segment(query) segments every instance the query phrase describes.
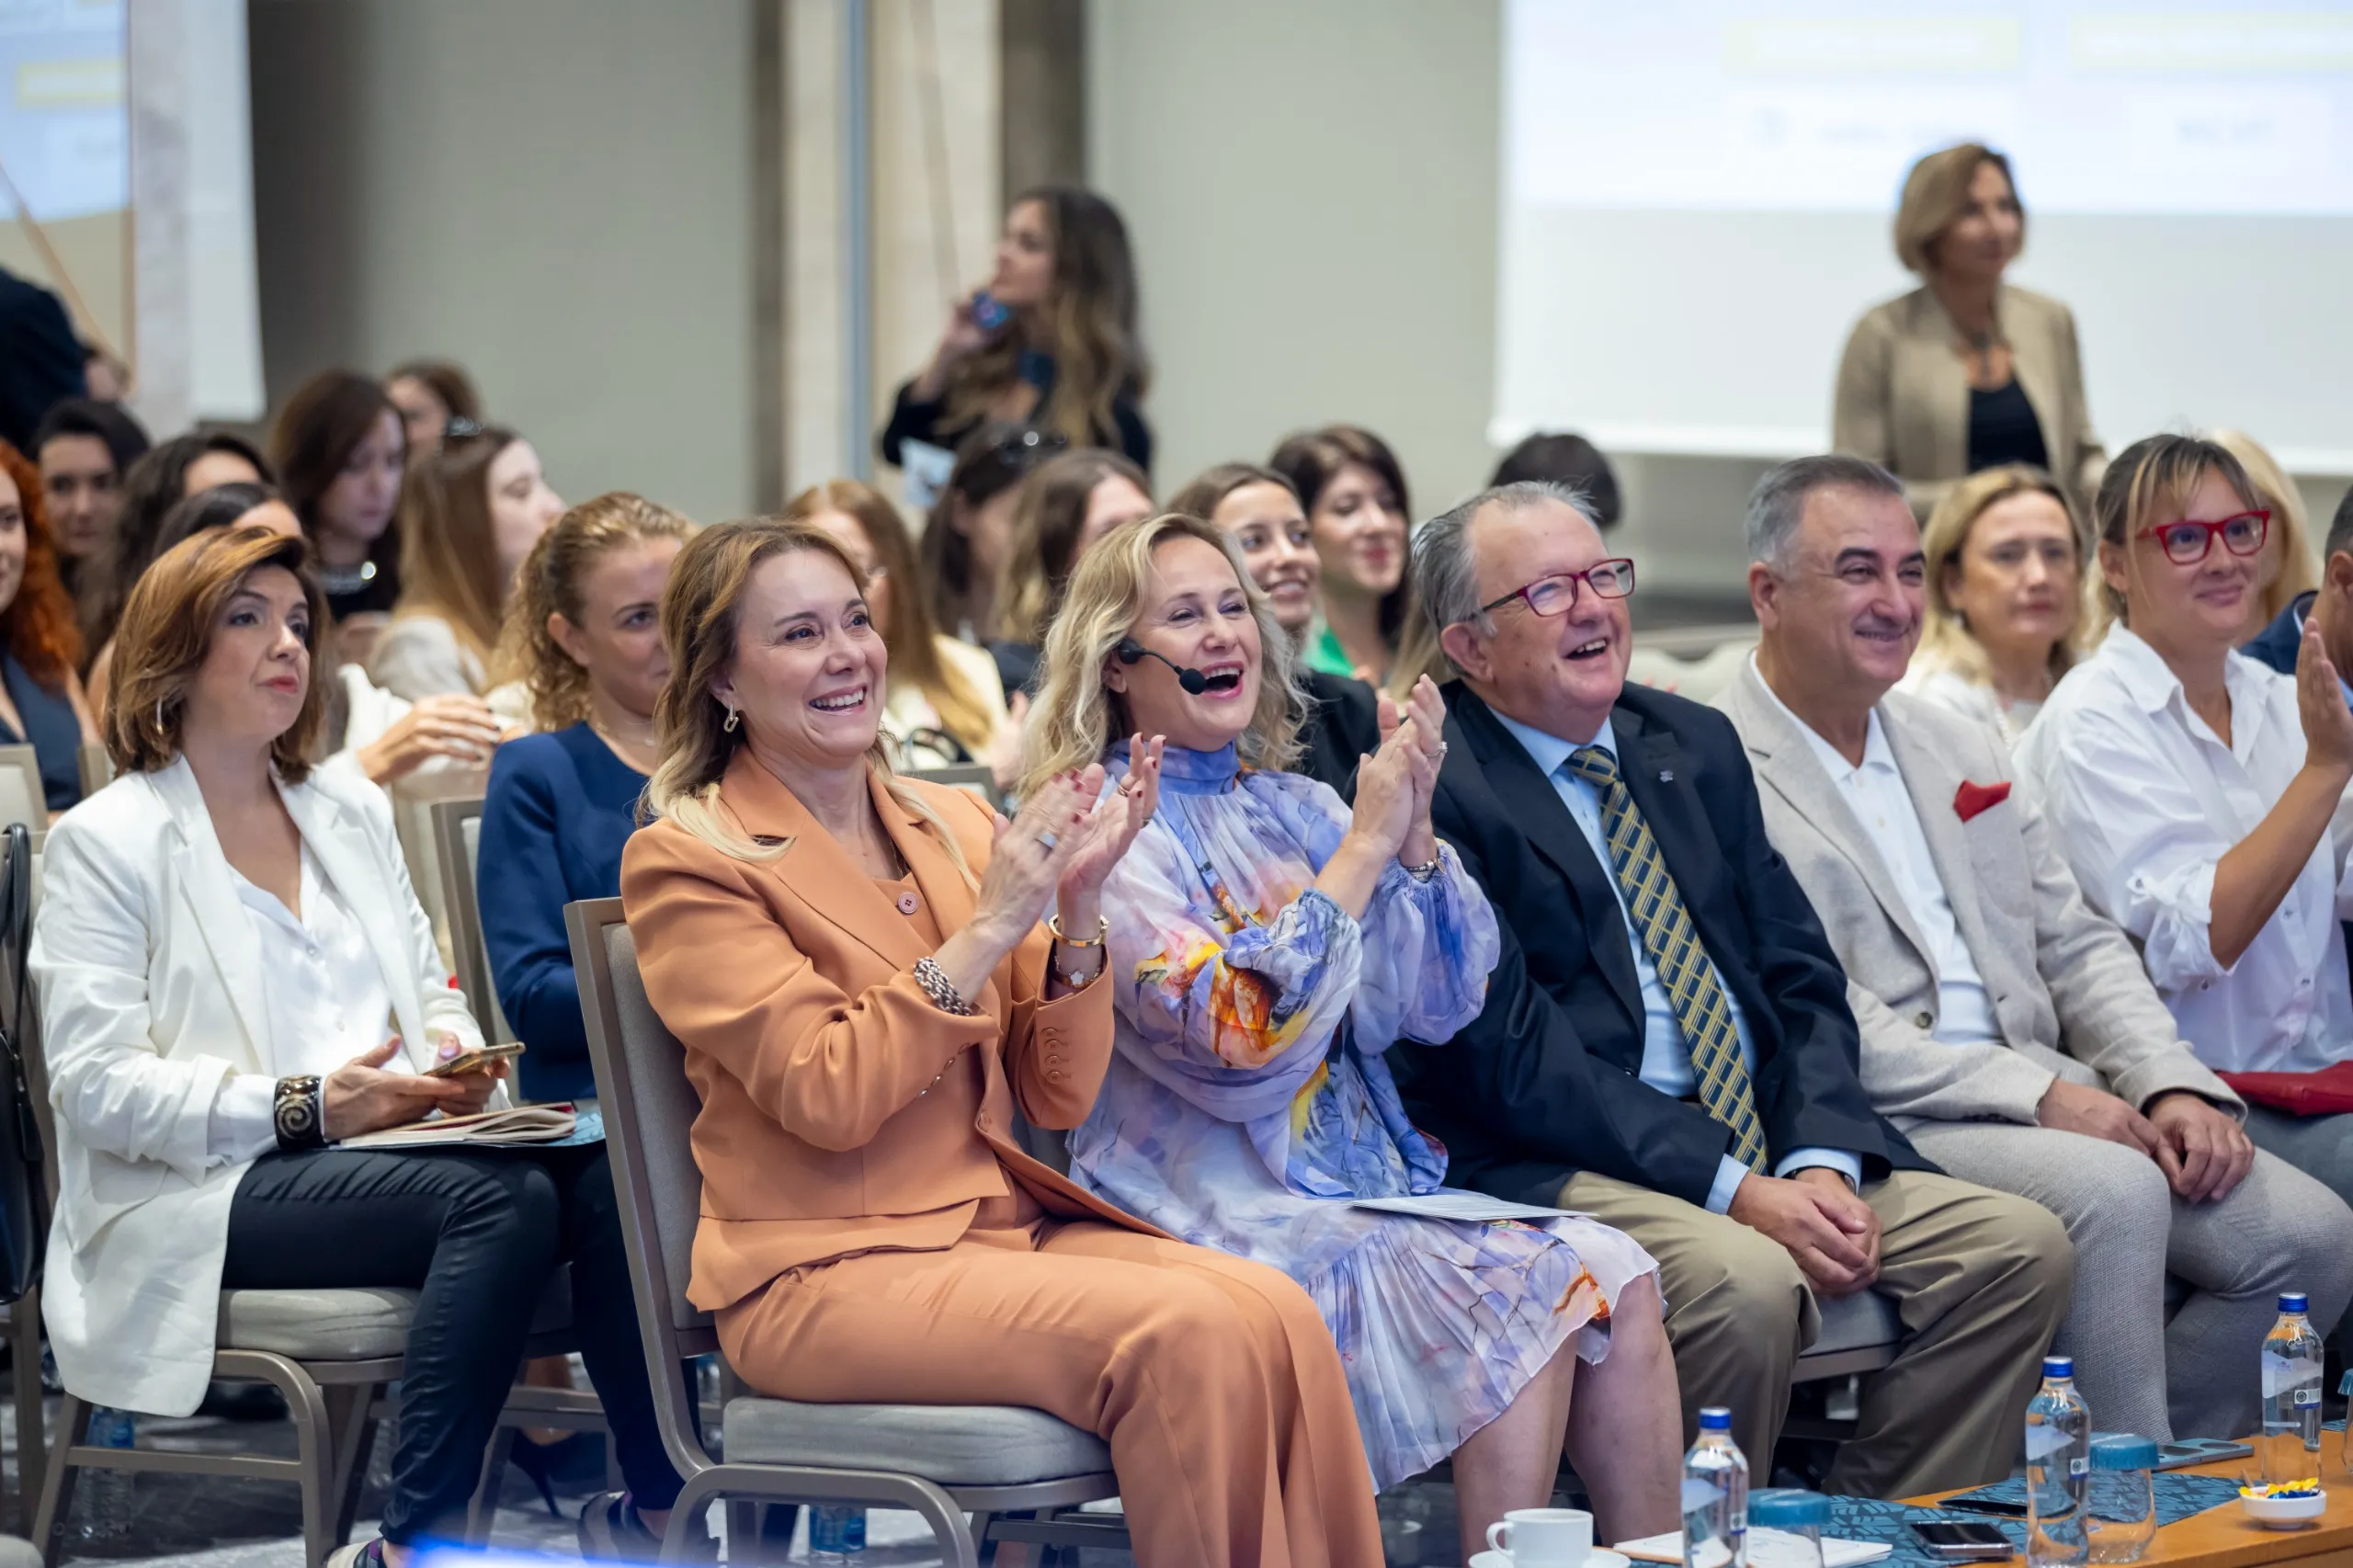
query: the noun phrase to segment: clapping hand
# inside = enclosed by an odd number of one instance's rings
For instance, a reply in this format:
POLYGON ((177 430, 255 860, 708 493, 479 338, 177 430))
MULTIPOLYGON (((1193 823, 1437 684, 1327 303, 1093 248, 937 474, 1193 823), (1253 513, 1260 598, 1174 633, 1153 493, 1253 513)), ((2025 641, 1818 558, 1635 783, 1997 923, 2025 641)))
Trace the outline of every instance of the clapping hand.
POLYGON ((1063 928, 1074 937, 1092 937, 1102 883, 1156 810, 1165 738, 1154 735, 1148 743, 1140 732, 1130 742, 1131 772, 1114 791, 1096 801, 1075 835, 1079 839, 1063 869, 1057 890, 1063 928))
POLYGON ((2353 711, 2348 707, 2339 672, 2326 652, 2316 619, 2305 619, 2294 673, 2302 726, 2306 739, 2309 764, 2353 772, 2353 711))
POLYGON ((1447 747, 1443 733, 1445 708, 1436 683, 1426 674, 1415 682, 1403 712, 1385 690, 1377 697, 1377 716, 1384 747, 1402 735, 1404 757, 1412 791, 1412 805, 1408 824, 1400 840, 1395 858, 1407 866, 1425 865, 1437 858, 1436 838, 1431 823, 1431 801, 1447 747))

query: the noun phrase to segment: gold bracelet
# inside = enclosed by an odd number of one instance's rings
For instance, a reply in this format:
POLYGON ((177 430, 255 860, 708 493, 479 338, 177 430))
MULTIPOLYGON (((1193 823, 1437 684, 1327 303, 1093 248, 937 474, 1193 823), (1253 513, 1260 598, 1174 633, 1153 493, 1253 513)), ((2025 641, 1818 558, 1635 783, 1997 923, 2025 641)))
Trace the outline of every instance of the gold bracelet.
POLYGON ((1047 924, 1051 935, 1056 943, 1074 949, 1082 949, 1102 946, 1108 936, 1108 917, 1098 915, 1098 931, 1095 937, 1086 939, 1075 938, 1064 932, 1059 924, 1059 915, 1050 915, 1047 924))

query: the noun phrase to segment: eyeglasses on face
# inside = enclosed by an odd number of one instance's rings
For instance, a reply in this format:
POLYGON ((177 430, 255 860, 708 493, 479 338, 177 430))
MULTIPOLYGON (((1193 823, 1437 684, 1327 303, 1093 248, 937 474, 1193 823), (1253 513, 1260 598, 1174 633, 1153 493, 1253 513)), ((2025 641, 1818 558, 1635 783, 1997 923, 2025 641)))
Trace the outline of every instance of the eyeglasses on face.
POLYGON ((1547 618, 1562 616, 1575 605, 1580 585, 1587 585, 1599 598, 1618 599, 1629 597, 1635 585, 1634 562, 1629 558, 1610 558, 1581 572, 1547 574, 1480 607, 1481 615, 1490 612, 1515 599, 1522 600, 1534 614, 1547 618))
POLYGON ((2243 557, 2256 555, 2266 541, 2271 513, 2268 510, 2253 510, 2214 521, 2187 518, 2143 529, 2137 537, 2155 540, 2169 561, 2185 565, 2199 563, 2208 557, 2217 537, 2230 553, 2243 557))

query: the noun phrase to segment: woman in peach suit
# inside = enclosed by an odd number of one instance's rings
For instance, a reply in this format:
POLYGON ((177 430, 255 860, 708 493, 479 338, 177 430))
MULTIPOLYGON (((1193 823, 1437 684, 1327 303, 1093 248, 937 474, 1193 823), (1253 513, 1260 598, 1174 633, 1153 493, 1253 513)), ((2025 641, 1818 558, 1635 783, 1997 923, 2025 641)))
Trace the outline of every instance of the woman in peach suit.
POLYGON ((680 553, 662 608, 674 669, 657 716, 664 759, 647 791, 657 819, 625 851, 621 887, 650 998, 682 1042, 702 1104, 692 1139, 705 1185, 689 1296, 713 1312, 729 1361, 756 1389, 804 1401, 1027 1404, 1097 1433, 1109 1444, 1139 1562, 1149 1565, 1359 1564, 1381 1561, 1370 1479, 1336 1347, 1309 1298, 1279 1272, 1178 1243, 1085 1193, 1017 1146, 1016 1119, 1068 1129, 1086 1118, 1108 1064, 1114 1023, 1102 968, 1100 887, 1158 799, 1157 741, 1122 790, 1097 802, 1101 767, 1049 781, 1006 826, 972 795, 892 776, 877 739, 887 668, 853 564, 828 534, 769 520, 710 528, 680 553))

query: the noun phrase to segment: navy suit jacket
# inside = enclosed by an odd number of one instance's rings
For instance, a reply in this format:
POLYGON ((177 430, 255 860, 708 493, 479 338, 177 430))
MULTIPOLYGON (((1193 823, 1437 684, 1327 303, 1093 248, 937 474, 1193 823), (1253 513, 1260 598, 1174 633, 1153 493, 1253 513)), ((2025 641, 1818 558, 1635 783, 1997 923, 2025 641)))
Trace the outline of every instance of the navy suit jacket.
POLYGON ((2293 676, 2301 644, 2303 622, 2317 595, 2310 591, 2298 596, 2262 631, 2238 650, 2244 654, 2280 673, 2293 676))
MULTIPOLYGON (((1447 687, 1449 751, 1433 803, 1434 825, 1486 890, 1503 928, 1502 951, 1481 1017, 1444 1047, 1401 1041, 1387 1053, 1412 1114, 1450 1151, 1449 1182, 1506 1198, 1552 1205, 1567 1176, 1586 1169, 1704 1206, 1730 1142, 1729 1129, 1704 1111, 1641 1081, 1645 1010, 1614 882, 1549 780, 1488 708, 1458 681, 1447 687)), ((1894 1168, 1934 1170, 1894 1128, 1872 1111, 1859 1080, 1858 1030, 1846 999, 1846 978, 1803 891, 1767 837, 1752 772, 1738 736, 1722 713, 1662 691, 1628 687, 1611 713, 1623 776, 1659 846, 1721 980, 1743 1010, 1756 1051, 1754 1089, 1770 1160, 1809 1145, 1859 1153, 1869 1182, 1894 1168)))
POLYGON ((52 292, 0 267, 0 436, 28 459, 36 456, 29 444, 41 418, 57 401, 85 394, 83 350, 63 306, 52 292))
POLYGON ((527 1051, 518 1063, 519 1086, 532 1099, 575 1099, 597 1095, 563 907, 571 901, 619 895, 621 852, 635 825, 635 809, 645 780, 620 761, 585 723, 508 742, 495 753, 483 810, 478 849, 477 892, 484 939, 501 1008, 527 1051))

